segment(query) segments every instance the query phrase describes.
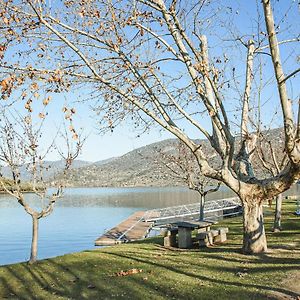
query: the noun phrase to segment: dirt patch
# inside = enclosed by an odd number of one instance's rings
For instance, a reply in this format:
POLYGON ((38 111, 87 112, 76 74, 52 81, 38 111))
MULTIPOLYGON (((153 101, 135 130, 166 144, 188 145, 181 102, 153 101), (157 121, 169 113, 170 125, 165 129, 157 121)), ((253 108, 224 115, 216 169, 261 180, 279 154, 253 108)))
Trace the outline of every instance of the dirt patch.
POLYGON ((285 294, 275 291, 274 291, 270 293, 269 294, 267 297, 268 300, 299 300, 300 298, 297 296, 292 296, 285 294))
POLYGON ((289 294, 287 293, 283 293, 276 291, 269 292, 268 299, 285 300, 300 300, 300 271, 296 270, 298 271, 290 271, 287 275, 287 277, 282 280, 279 285, 279 288, 281 288, 285 290, 290 292, 289 294))
POLYGON ((300 300, 300 271, 296 270, 294 271, 290 271, 287 276, 280 284, 282 287, 295 293, 299 295, 299 300, 300 300))
POLYGON ((295 242, 291 243, 279 244, 277 245, 272 247, 272 251, 273 249, 276 250, 280 250, 278 251, 283 250, 281 251, 287 250, 291 250, 297 252, 299 252, 300 250, 300 243, 298 242, 295 242))

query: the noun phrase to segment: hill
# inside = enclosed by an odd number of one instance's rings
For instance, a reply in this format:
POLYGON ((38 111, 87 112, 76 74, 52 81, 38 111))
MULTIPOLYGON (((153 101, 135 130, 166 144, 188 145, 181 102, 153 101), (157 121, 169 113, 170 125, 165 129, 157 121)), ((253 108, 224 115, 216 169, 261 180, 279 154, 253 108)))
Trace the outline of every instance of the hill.
MULTIPOLYGON (((49 180, 55 176, 55 174, 56 174, 62 171, 64 167, 64 162, 63 160, 60 160, 56 161, 45 161, 44 164, 44 170, 43 174, 44 180, 49 180)), ((28 169, 28 165, 24 165, 19 168, 20 174, 22 181, 30 181, 31 179, 31 174, 28 169)), ((81 160, 75 160, 70 168, 75 169, 80 168, 88 165, 92 163, 90 162, 89 162, 81 160)), ((11 178, 11 172, 9 167, 5 166, 4 165, 1 169, 2 176, 7 178, 11 178)))
MULTIPOLYGON (((170 175, 164 166, 158 163, 157 159, 159 155, 158 151, 170 152, 176 148, 177 140, 173 139, 169 139, 164 141, 145 146, 132 151, 122 156, 103 161, 99 161, 77 169, 72 170, 69 174, 67 181, 67 186, 86 186, 90 187, 97 186, 155 186, 182 185, 182 183, 170 181, 170 175)), ((59 174, 56 178, 60 177, 59 174)))
MULTIPOLYGON (((70 186, 103 187, 112 186, 112 187, 141 186, 182 186, 186 184, 180 178, 176 178, 168 168, 164 165, 161 153, 172 154, 178 153, 178 140, 174 139, 168 139, 163 141, 151 144, 132 151, 122 156, 106 160, 88 164, 78 168, 75 168, 69 173, 66 184, 70 186)), ((274 129, 265 134, 267 140, 271 140, 274 148, 279 159, 283 158, 283 137, 282 129, 274 129)), ((201 146, 203 151, 209 158, 212 165, 217 166, 221 163, 217 155, 214 155, 214 151, 206 140, 197 140, 196 142, 201 146)), ((262 179, 269 173, 264 169, 258 157, 254 158, 254 166, 256 174, 262 179)), ((265 152, 266 160, 272 164, 272 157, 268 145, 263 145, 267 150, 265 152)), ((237 139, 236 144, 240 143, 237 139)), ((58 174, 56 178, 61 177, 58 174)))

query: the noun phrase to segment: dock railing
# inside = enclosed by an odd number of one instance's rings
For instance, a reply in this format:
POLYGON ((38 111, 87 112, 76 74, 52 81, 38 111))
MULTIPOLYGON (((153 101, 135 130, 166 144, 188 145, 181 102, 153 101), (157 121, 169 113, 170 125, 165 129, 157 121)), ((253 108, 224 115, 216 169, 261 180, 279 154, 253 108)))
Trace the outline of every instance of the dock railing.
POLYGON ((147 212, 147 210, 144 215, 133 224, 116 239, 119 241, 127 242, 125 241, 127 241, 126 236, 128 232, 129 232, 141 222, 144 222, 145 220, 145 216, 147 212))
MULTIPOLYGON (((192 203, 192 204, 173 206, 164 208, 149 210, 143 215, 143 220, 147 222, 156 222, 164 220, 177 218, 180 217, 194 216, 200 214, 200 203, 192 203)), ((215 200, 206 200, 204 207, 204 213, 216 213, 222 211, 224 216, 226 215, 226 211, 235 209, 241 207, 241 203, 238 197, 230 197, 232 198, 227 198, 215 200)))

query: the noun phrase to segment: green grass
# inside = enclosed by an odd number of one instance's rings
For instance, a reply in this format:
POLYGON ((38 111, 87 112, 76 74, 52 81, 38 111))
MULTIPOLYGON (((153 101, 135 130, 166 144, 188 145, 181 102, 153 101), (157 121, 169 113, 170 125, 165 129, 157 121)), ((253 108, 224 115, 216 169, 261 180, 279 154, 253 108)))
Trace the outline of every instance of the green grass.
POLYGON ((196 249, 184 251, 176 249, 165 249, 162 245, 162 237, 157 237, 138 242, 77 253, 41 261, 34 265, 29 266, 25 263, 0 267, 0 299, 127 299, 278 299, 296 299, 300 278, 300 218, 293 215, 295 208, 295 200, 284 203, 283 225, 284 231, 277 233, 271 233, 272 217, 270 209, 266 213, 266 228, 270 252, 262 255, 247 256, 240 253, 242 237, 241 232, 241 218, 228 219, 217 226, 225 225, 229 227, 230 232, 226 243, 206 249, 196 249), (141 273, 121 277, 116 276, 116 272, 129 270, 134 268, 143 269, 141 273), (279 298, 284 296, 288 298, 279 298))

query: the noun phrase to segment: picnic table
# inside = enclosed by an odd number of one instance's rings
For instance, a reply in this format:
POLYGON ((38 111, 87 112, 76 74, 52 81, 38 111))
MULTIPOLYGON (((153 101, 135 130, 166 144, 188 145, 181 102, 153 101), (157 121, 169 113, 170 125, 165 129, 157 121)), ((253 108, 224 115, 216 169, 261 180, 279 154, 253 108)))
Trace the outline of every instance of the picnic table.
POLYGON ((165 238, 164 243, 166 246, 170 246, 174 247, 176 244, 176 236, 178 233, 178 247, 183 249, 187 249, 192 247, 192 231, 196 229, 201 229, 204 231, 209 231, 210 227, 213 223, 214 222, 204 221, 178 221, 170 224, 170 228, 168 228, 167 234, 165 238))

